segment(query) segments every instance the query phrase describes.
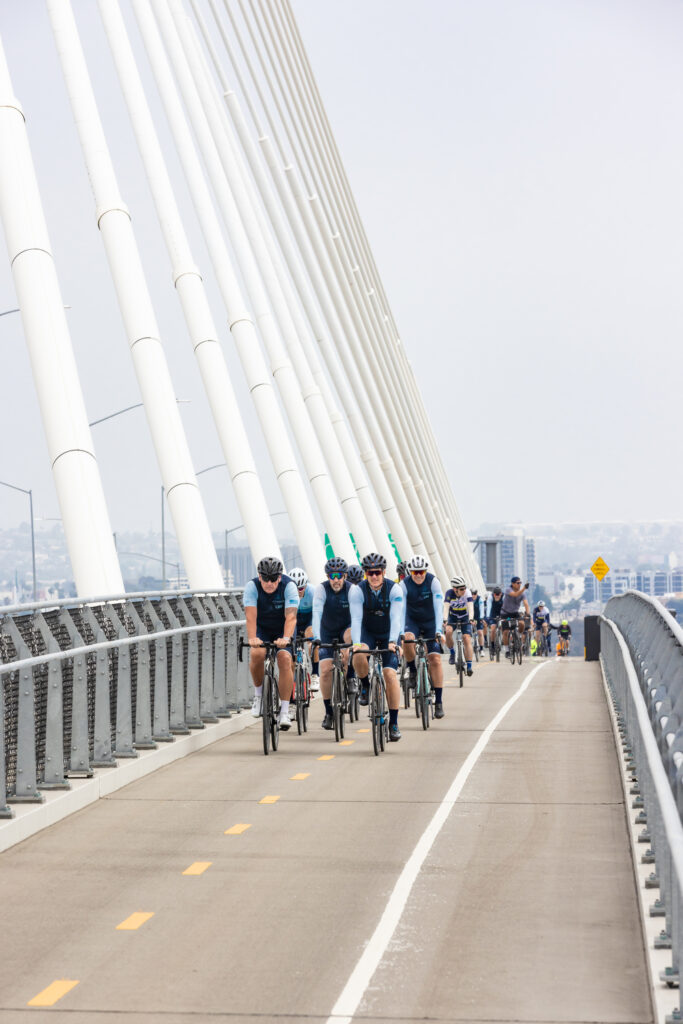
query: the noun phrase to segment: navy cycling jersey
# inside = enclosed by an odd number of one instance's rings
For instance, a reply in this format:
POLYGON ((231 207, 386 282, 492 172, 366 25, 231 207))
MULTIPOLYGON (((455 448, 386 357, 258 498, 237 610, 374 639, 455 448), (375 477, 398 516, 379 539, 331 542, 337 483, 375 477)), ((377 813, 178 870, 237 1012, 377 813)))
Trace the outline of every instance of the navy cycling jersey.
POLYGON ((312 585, 308 583, 305 589, 304 594, 300 597, 297 612, 297 632, 304 632, 311 624, 312 620, 312 616, 314 589, 312 585))
POLYGON ((265 593, 258 575, 245 586, 244 601, 245 607, 257 607, 257 627, 260 631, 265 630, 273 636, 279 637, 284 635, 285 618, 285 609, 298 607, 298 594, 296 586, 290 577, 283 574, 275 591, 271 594, 265 593))
POLYGON ((357 586, 350 589, 350 600, 352 623, 352 639, 354 643, 361 643, 361 633, 378 640, 388 639, 396 643, 401 630, 403 618, 403 592, 400 585, 391 580, 385 579, 378 590, 373 590, 367 581, 363 581, 357 586))
POLYGON ((346 581, 340 591, 335 592, 328 579, 317 586, 315 590, 313 604, 313 635, 315 639, 330 640, 340 636, 351 626, 351 615, 349 603, 349 593, 353 585, 346 581))
POLYGON ((493 618, 500 618, 503 601, 502 593, 499 598, 491 597, 488 610, 488 617, 493 618))
POLYGON ((404 591, 405 620, 408 631, 413 632, 413 626, 418 627, 424 636, 433 636, 438 628, 441 628, 443 601, 441 586, 434 574, 426 573, 425 578, 422 582, 418 584, 409 574, 400 584, 404 591))
POLYGON ((479 595, 473 598, 473 616, 476 621, 481 620, 481 599, 479 595))
POLYGON ((450 588, 445 595, 445 603, 448 604, 448 624, 461 623, 469 621, 469 614, 468 605, 473 603, 473 599, 470 590, 466 589, 464 594, 456 594, 454 589, 450 588))

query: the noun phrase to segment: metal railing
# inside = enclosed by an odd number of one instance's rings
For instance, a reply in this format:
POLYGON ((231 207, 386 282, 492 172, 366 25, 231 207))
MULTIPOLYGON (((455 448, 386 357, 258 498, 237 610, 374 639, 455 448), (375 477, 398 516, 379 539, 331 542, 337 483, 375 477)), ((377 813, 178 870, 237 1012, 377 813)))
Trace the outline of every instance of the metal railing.
MULTIPOLYGON (((647 846, 641 862, 655 865, 646 886, 660 893, 649 909, 650 916, 665 918, 665 926, 654 946, 663 949, 672 948, 672 965, 659 975, 662 982, 670 987, 679 986, 681 955, 683 948, 683 827, 681 816, 683 803, 683 630, 662 605, 646 595, 630 591, 609 601, 601 618, 601 660, 608 687, 613 698, 619 731, 632 775, 634 806, 640 810, 635 822, 644 826, 637 840, 647 846)), ((680 1007, 670 1020, 681 1020, 680 1007)))
POLYGON ((161 592, 114 596, 107 599, 67 600, 6 609, 0 620, 0 789, 0 817, 12 817, 11 803, 43 802, 43 790, 70 787, 69 779, 89 777, 97 767, 115 767, 119 758, 136 758, 140 749, 149 749, 237 712, 249 704, 248 667, 238 661, 238 643, 244 629, 241 590, 213 592, 161 592))

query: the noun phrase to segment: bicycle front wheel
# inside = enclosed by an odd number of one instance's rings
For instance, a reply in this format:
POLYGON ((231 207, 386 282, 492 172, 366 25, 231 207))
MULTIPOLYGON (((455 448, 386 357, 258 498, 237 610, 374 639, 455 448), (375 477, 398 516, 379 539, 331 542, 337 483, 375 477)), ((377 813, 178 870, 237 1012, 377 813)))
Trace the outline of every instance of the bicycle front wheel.
POLYGON ((465 669, 464 650, 462 642, 461 640, 458 645, 457 663, 457 667, 459 679, 459 686, 462 688, 464 684, 465 669))
POLYGON ((419 693, 421 716, 423 731, 429 727, 429 710, 430 706, 429 701, 429 682, 426 665, 423 662, 419 667, 418 671, 417 686, 416 693, 419 693))
POLYGON ((341 675, 336 665, 333 669, 332 694, 332 706, 335 737, 335 741, 338 742, 344 737, 344 721, 343 700, 341 675))
POLYGON ((380 687, 377 680, 374 677, 371 684, 370 713, 374 753, 377 757, 383 748, 381 733, 382 725, 380 687))
POLYGON ((280 706, 279 697, 276 680, 271 677, 270 716, 270 721, 271 743, 273 751, 277 751, 279 742, 279 731, 278 718, 280 706))

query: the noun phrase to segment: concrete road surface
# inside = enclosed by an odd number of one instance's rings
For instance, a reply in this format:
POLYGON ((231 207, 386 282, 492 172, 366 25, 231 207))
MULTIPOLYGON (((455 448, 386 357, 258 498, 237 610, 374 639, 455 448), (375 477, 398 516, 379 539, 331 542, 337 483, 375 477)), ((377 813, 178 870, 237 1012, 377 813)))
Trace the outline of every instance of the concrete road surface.
POLYGON ((461 690, 447 667, 446 717, 424 734, 412 712, 401 712, 402 740, 374 758, 366 718, 348 728, 344 747, 320 729, 322 702, 315 702, 308 735, 283 734, 278 754, 262 756, 260 723, 139 781, 0 855, 1 954, 0 959, 0 1023, 15 1024, 36 1018, 66 1024, 181 1024, 372 1021, 377 1024, 423 1020, 443 1022, 646 1022, 653 1019, 616 756, 598 668, 566 658, 546 663, 520 691, 536 662, 518 666, 480 664, 461 690), (506 702, 517 696, 503 718, 481 737, 506 702))

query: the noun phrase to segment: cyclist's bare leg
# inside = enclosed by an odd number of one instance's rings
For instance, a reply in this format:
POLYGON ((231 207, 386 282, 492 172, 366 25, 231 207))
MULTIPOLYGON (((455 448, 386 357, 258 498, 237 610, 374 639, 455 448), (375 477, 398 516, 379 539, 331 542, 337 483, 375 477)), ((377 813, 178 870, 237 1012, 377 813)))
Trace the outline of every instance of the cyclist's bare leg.
POLYGON ((352 660, 356 674, 359 679, 367 679, 369 672, 369 660, 367 655, 362 653, 362 651, 367 651, 368 647, 367 644, 363 644, 354 652, 352 660))
POLYGON ((407 662, 412 664, 414 667, 415 655, 415 647, 414 643, 415 637, 412 632, 407 632, 404 634, 403 653, 407 662))
POLYGON ((249 669, 254 687, 262 687, 264 676, 264 667, 266 651, 265 648, 257 647, 250 647, 249 669))
POLYGON ((465 653, 466 660, 470 663, 473 659, 473 650, 472 637, 468 634, 463 634, 463 641, 465 653))
POLYGON ((427 658, 428 666, 434 688, 443 688, 443 666, 441 656, 438 652, 428 654, 427 658))
POLYGON ((400 701, 401 691, 396 671, 390 668, 384 668, 383 672, 387 696, 388 709, 396 711, 400 708, 400 701))
POLYGON ((326 658, 320 662, 320 689, 323 699, 327 700, 331 699, 332 680, 333 660, 330 658, 326 658))
POLYGON ((277 653, 278 677, 278 690, 281 700, 290 701, 293 690, 293 681, 292 658, 288 650, 282 650, 277 653))
POLYGON ((450 649, 448 650, 453 650, 453 626, 449 625, 445 625, 445 634, 446 646, 450 649))

